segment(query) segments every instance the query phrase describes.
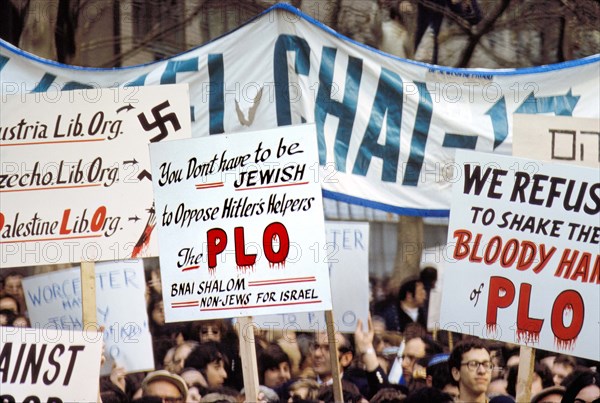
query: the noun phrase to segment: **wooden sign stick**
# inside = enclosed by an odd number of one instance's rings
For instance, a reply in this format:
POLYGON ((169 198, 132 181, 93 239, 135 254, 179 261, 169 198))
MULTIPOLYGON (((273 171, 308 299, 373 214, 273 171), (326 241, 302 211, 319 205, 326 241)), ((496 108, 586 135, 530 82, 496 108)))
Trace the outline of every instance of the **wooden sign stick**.
POLYGON ((245 397, 245 402, 255 402, 258 396, 259 388, 257 361, 255 342, 254 327, 252 323, 252 317, 248 316, 238 318, 239 330, 240 355, 242 366, 245 397), (246 335, 249 328, 252 332, 250 336, 246 335))
POLYGON ((531 388, 533 379, 535 360, 535 349, 531 347, 521 346, 520 349, 520 356, 518 370, 518 375, 516 387, 516 402, 529 402, 531 399, 531 388))
POLYGON ((87 328, 92 326, 97 330, 97 311, 96 302, 95 279, 95 263, 87 261, 85 262, 81 262, 80 269, 81 282, 82 304, 82 311, 83 329, 86 330, 87 328))
POLYGON ((332 373, 333 384, 332 384, 335 402, 343 402, 343 393, 341 383, 341 377, 339 367, 339 359, 338 348, 335 335, 335 329, 332 310, 327 310, 325 313, 326 324, 328 340, 330 356, 330 361, 332 373))

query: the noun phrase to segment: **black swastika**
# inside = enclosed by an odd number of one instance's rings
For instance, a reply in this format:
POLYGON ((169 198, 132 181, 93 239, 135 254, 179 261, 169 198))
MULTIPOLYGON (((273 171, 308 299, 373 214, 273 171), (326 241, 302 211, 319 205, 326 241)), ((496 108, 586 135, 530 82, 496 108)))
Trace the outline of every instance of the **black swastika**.
POLYGON ((151 113, 155 120, 151 123, 147 121, 146 115, 142 113, 137 116, 143 128, 147 132, 158 127, 161 133, 149 140, 151 142, 157 142, 163 140, 168 134, 168 129, 165 123, 170 122, 175 131, 181 130, 181 126, 176 114, 172 112, 163 116, 160 112, 170 106, 169 101, 167 100, 151 109, 151 113))

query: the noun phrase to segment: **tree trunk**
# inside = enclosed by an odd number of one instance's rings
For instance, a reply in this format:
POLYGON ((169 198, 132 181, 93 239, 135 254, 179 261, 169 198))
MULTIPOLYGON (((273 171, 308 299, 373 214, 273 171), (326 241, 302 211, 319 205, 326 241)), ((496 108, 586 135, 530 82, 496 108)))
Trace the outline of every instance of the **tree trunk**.
POLYGON ((390 283, 390 292, 395 293, 399 288, 402 281, 408 277, 418 275, 420 271, 420 264, 424 241, 424 234, 422 217, 405 216, 401 216, 397 226, 397 249, 393 273, 390 283))
POLYGON ((19 48, 28 52, 47 59, 56 60, 57 56, 56 46, 54 37, 57 18, 59 1, 57 0, 30 0, 29 9, 26 16, 24 26, 19 42, 19 48))

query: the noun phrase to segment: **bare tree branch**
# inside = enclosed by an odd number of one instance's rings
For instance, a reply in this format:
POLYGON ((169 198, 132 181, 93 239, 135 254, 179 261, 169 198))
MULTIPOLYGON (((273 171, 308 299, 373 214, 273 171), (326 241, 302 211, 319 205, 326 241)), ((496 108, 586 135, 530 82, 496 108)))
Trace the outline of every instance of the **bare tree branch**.
POLYGON ((462 54, 459 62, 456 67, 467 67, 468 63, 470 60, 477 45, 482 37, 493 29, 494 25, 506 10, 510 4, 511 0, 502 0, 500 4, 495 11, 481 22, 480 27, 475 32, 471 33, 468 44, 465 48, 462 54))

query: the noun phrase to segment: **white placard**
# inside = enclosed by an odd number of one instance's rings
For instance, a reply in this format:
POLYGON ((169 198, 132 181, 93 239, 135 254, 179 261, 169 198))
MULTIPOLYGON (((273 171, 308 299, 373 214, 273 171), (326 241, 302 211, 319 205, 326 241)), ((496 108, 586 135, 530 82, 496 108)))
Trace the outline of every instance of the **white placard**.
POLYGON ((93 331, 60 331, 52 329, 44 329, 0 327, 0 364, 1 394, 4 402, 40 402, 65 403, 70 402, 93 403, 97 402, 99 391, 99 374, 102 346, 102 336, 93 331))
POLYGON ((600 355, 598 340, 600 321, 599 308, 600 260, 599 248, 600 236, 600 172, 596 169, 470 152, 458 152, 448 241, 452 248, 451 259, 445 266, 441 328, 596 360, 600 355))
POLYGON ((0 237, 1 267, 8 267, 123 259, 141 256, 157 256, 157 247, 152 232, 155 220, 147 143, 191 137, 191 127, 187 84, 166 86, 67 91, 54 98, 37 94, 2 95, 0 121, 0 237))
POLYGON ((150 149, 159 236, 161 272, 166 319, 170 322, 177 321, 258 315, 265 312, 277 313, 331 309, 328 269, 324 253, 317 256, 311 251, 325 247, 325 235, 321 191, 318 173, 316 136, 314 124, 263 131, 153 144, 150 149))
POLYGON ((538 160, 572 164, 600 169, 600 120, 591 118, 579 118, 568 116, 544 116, 523 114, 513 116, 513 156, 529 158, 538 160))
MULTIPOLYGON (((102 369, 103 374, 110 373, 113 363, 129 372, 134 372, 154 369, 154 365, 151 335, 149 331, 145 299, 145 283, 143 263, 141 259, 135 261, 103 262, 95 265, 96 285, 96 311, 98 324, 104 327, 105 353, 107 360, 102 369)), ((81 330, 83 326, 80 269, 74 268, 23 278, 23 285, 26 302, 31 322, 33 327, 69 330, 81 330)))
MULTIPOLYGON (((368 265, 369 241, 369 223, 356 222, 326 221, 325 226, 327 245, 317 253, 326 253, 328 257, 335 328, 339 331, 353 333, 356 329, 358 318, 362 321, 364 330, 366 331, 369 311, 369 269, 368 265)), ((253 317, 253 321, 262 329, 284 329, 310 331, 325 330, 326 325, 324 312, 284 313, 276 315, 263 315, 253 317)))

